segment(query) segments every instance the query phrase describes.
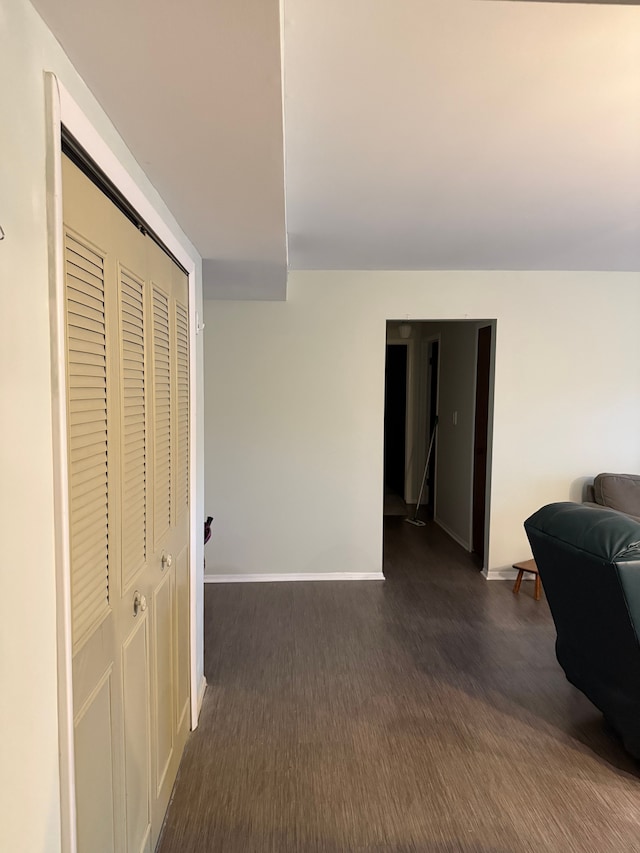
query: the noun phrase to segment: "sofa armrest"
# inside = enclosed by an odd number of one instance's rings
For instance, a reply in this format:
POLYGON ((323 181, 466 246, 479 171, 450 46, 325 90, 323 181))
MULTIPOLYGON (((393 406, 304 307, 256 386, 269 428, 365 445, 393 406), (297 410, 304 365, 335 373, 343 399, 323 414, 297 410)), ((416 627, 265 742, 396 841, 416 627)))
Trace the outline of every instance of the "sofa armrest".
POLYGON ((638 560, 640 556, 640 523, 623 513, 601 507, 595 508, 571 502, 562 502, 544 506, 530 517, 524 524, 528 535, 535 531, 537 535, 562 543, 572 549, 587 553, 600 560, 611 562, 628 559, 638 560))

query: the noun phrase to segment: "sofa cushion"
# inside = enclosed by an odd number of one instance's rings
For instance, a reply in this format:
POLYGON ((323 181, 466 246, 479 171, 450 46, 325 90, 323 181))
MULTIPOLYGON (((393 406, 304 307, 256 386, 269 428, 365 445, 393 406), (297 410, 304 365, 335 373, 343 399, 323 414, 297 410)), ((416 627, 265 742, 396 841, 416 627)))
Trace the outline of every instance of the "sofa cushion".
POLYGON ((594 481, 594 495, 597 504, 637 517, 640 516, 640 475, 602 473, 597 475, 594 481))

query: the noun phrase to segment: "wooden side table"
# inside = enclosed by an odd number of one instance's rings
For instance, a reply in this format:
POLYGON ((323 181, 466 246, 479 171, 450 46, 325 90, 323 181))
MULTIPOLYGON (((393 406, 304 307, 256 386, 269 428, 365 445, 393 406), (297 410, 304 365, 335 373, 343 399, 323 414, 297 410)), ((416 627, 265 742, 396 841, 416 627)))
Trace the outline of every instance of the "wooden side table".
POLYGON ((534 597, 536 601, 540 600, 541 590, 541 582, 537 566, 534 559, 529 560, 513 564, 513 568, 518 570, 518 574, 513 589, 513 593, 518 595, 524 574, 526 572, 535 574, 535 580, 534 597))

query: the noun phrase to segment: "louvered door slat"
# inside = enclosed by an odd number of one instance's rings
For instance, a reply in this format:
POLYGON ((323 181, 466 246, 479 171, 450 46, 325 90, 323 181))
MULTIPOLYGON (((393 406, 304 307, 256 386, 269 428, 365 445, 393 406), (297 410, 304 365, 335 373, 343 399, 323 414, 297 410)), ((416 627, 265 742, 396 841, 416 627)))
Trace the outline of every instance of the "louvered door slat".
POLYGON ((74 429, 93 424, 101 424, 106 423, 105 419, 103 418, 96 419, 96 413, 90 410, 86 410, 78 408, 69 419, 70 428, 74 429))
MULTIPOLYGON (((128 445, 128 449, 123 456, 125 465, 130 471, 139 469, 142 470, 142 465, 139 458, 145 453, 146 447, 146 436, 141 436, 143 437, 136 440, 132 440, 128 445)), ((132 511, 133 507, 128 509, 132 511)))
POLYGON ((75 460, 86 459, 93 455, 100 456, 101 451, 100 442, 96 440, 96 434, 94 433, 89 435, 71 436, 70 437, 74 445, 74 449, 70 458, 75 460))
POLYGON ((88 636, 109 610, 109 523, 106 328, 104 297, 104 259, 90 247, 67 233, 65 248, 68 383, 70 524, 71 546, 72 626, 74 644, 78 645, 88 636))
POLYGON ((75 514, 76 519, 80 521, 94 516, 103 505, 103 503, 101 495, 95 495, 88 493, 75 496, 71 502, 71 507, 75 514))
POLYGON ((93 287, 97 292, 101 291, 102 269, 100 266, 85 262, 79 256, 74 254, 72 250, 67 252, 67 268, 68 276, 73 280, 82 281, 86 284, 93 287))
POLYGON ((140 569, 144 566, 147 558, 147 451, 145 345, 145 285, 143 280, 130 271, 120 268, 120 335, 126 347, 122 361, 122 481, 121 485, 123 532, 121 541, 123 590, 127 588, 140 569))
POLYGON ((125 409, 130 420, 132 426, 136 424, 140 426, 144 426, 145 420, 143 407, 135 405, 125 406, 125 409))
POLYGON ((67 281, 67 291, 68 309, 71 314, 77 314, 84 317, 88 316, 100 322, 104 314, 104 302, 98 290, 93 286, 88 286, 85 282, 69 277, 67 281))
POLYGON ((154 484, 154 527, 156 542, 169 529, 171 521, 172 485, 171 409, 170 366, 169 300, 166 294, 155 285, 152 293, 153 313, 154 395, 155 451, 154 484))
POLYGON ((188 313, 186 307, 177 301, 176 306, 176 411, 177 447, 176 459, 175 496, 176 510, 179 517, 188 508, 189 502, 189 344, 188 313))
POLYGON ((135 288, 130 288, 123 285, 121 288, 122 310, 124 314, 140 315, 141 318, 143 314, 143 310, 140 306, 135 288))
POLYGON ((84 437, 92 435, 99 435, 100 431, 104 429, 106 422, 104 421, 96 421, 92 419, 73 423, 70 424, 70 434, 74 437, 84 437))
POLYGON ((102 290, 100 282, 100 278, 83 273, 68 266, 68 274, 67 278, 70 289, 76 294, 81 293, 90 298, 100 299, 102 290))
POLYGON ((131 315, 126 315, 128 316, 122 318, 122 329, 123 333, 130 336, 134 339, 137 334, 142 317, 136 318, 131 315))
POLYGON ((106 472, 106 466, 100 467, 92 467, 87 471, 81 472, 81 476, 77 479, 72 500, 72 506, 78 500, 87 501, 92 495, 92 488, 96 479, 105 476, 106 472))
POLYGON ((74 242, 67 245, 67 252, 68 264, 75 268, 82 269, 91 273, 100 280, 102 279, 102 266, 99 259, 97 262, 94 257, 83 254, 83 250, 77 253, 74 242))
POLYGON ((82 348, 88 342, 98 347, 98 350, 93 349, 89 351, 96 351, 105 350, 105 345, 103 336, 98 333, 95 333, 87 329, 76 327, 77 328, 70 327, 68 330, 68 338, 70 351, 74 349, 74 345, 77 344, 82 348))
POLYGON ((72 446, 69 456, 72 463, 75 464, 79 462, 89 462, 92 464, 95 462, 102 462, 107 463, 107 453, 106 444, 98 446, 91 445, 87 447, 78 447, 72 446))
POLYGON ((87 411, 95 405, 93 401, 103 399, 103 392, 92 388, 78 387, 74 389, 74 396, 77 401, 78 410, 87 411))
POLYGON ((78 539, 86 533, 88 542, 89 535, 101 530, 103 518, 100 514, 102 508, 85 509, 84 505, 80 503, 80 507, 77 511, 78 523, 78 539))
POLYGON ((74 543, 72 549, 72 554, 79 562, 84 559, 84 554, 95 556, 99 548, 108 547, 108 530, 106 525, 101 527, 97 524, 95 530, 85 534, 74 537, 74 543))
POLYGON ((99 608, 104 597, 108 595, 108 589, 106 582, 103 588, 95 590, 88 585, 87 589, 75 594, 74 599, 77 608, 80 614, 78 620, 79 630, 83 631, 91 628, 93 623, 89 615, 91 612, 99 608))
POLYGON ((131 337, 124 336, 122 342, 123 357, 130 360, 136 360, 136 354, 141 343, 142 343, 142 339, 138 337, 131 337))
POLYGON ((73 357, 77 355, 78 361, 81 356, 82 357, 86 365, 91 365, 97 368, 100 366, 104 359, 104 353, 97 352, 93 352, 89 346, 83 353, 70 349, 70 357, 73 363, 76 359, 73 357))
POLYGON ((139 334, 140 326, 142 319, 142 310, 135 312, 126 305, 121 305, 122 326, 122 330, 128 334, 135 335, 139 334))
POLYGON ((68 324, 71 328, 71 334, 73 334, 75 328, 85 330, 96 333, 99 336, 103 334, 104 330, 104 325, 98 321, 95 321, 86 317, 82 314, 69 311, 68 314, 68 324))

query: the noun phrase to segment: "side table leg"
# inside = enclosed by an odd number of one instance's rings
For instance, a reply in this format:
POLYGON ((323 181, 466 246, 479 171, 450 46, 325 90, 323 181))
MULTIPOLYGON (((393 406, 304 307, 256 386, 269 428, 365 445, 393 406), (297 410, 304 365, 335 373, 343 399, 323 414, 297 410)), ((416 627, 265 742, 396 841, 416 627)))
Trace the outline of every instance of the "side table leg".
POLYGON ((513 589, 513 594, 518 594, 520 589, 524 573, 524 570, 519 570, 513 589))

